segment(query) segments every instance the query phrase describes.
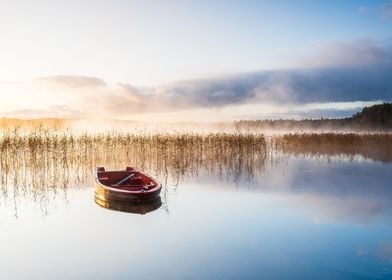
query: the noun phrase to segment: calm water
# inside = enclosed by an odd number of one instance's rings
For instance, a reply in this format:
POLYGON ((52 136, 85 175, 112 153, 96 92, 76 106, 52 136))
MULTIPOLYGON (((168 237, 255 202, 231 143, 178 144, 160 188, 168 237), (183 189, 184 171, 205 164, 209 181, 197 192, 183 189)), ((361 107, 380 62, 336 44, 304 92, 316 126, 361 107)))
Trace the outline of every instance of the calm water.
POLYGON ((282 154, 266 160, 265 164, 252 170, 240 170, 241 174, 212 171, 208 168, 192 169, 191 174, 171 174, 158 178, 166 185, 161 197, 162 205, 156 210, 143 215, 109 210, 94 204, 94 187, 91 179, 68 187, 48 186, 40 189, 35 185, 36 192, 15 190, 20 182, 3 186, 0 209, 0 247, 1 279, 262 279, 392 279, 392 164, 349 156, 307 157, 282 154))

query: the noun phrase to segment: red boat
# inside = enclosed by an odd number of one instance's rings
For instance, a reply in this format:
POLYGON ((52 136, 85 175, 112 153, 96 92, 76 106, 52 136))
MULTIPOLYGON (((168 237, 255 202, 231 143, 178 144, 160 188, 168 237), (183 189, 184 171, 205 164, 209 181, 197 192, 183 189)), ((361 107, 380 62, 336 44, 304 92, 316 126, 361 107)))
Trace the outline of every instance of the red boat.
POLYGON ((96 184, 95 197, 102 200, 113 200, 134 202, 137 201, 146 201, 151 200, 159 196, 162 186, 156 180, 141 172, 136 170, 132 167, 128 167, 124 170, 118 171, 106 171, 104 167, 98 167, 96 171, 96 184))

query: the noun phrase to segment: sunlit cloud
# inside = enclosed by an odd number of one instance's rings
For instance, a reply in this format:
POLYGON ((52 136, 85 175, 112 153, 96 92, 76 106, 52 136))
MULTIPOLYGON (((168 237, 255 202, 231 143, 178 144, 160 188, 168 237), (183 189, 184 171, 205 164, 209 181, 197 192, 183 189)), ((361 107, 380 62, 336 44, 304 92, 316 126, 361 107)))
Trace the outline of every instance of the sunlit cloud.
POLYGON ((36 78, 34 82, 43 86, 47 86, 55 88, 92 88, 103 87, 107 86, 106 82, 100 78, 84 76, 70 75, 55 75, 57 76, 52 76, 36 78))
POLYGON ((150 87, 140 87, 127 83, 111 84, 100 78, 74 75, 61 75, 42 77, 23 82, 4 82, 0 84, 0 91, 7 93, 7 104, 0 105, 0 114, 4 116, 25 117, 95 117, 154 120, 158 119, 167 121, 186 120, 201 120, 218 121, 242 118, 268 118, 341 117, 348 116, 362 107, 392 99, 392 52, 390 46, 384 46, 373 41, 363 39, 352 43, 332 43, 319 48, 307 60, 312 67, 265 71, 223 76, 206 79, 176 81, 162 86, 150 87))

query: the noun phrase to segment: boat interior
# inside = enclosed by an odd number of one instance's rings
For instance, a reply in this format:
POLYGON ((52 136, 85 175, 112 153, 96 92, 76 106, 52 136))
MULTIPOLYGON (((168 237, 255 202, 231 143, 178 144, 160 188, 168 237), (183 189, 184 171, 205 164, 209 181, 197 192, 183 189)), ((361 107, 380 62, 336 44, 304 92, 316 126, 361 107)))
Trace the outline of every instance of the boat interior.
POLYGON ((150 178, 146 176, 142 173, 137 171, 131 167, 127 167, 126 170, 116 171, 107 171, 102 167, 97 168, 97 177, 100 183, 107 186, 119 188, 124 189, 141 189, 139 188, 149 189, 154 187, 158 184, 150 178))

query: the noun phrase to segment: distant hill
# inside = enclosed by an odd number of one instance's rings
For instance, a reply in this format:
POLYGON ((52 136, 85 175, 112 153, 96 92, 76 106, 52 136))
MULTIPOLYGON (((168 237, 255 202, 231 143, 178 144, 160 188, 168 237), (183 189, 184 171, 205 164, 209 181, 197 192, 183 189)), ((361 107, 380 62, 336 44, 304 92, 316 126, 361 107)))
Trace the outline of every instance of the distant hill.
POLYGON ((392 103, 384 103, 369 107, 365 107, 362 111, 352 116, 352 121, 353 123, 360 126, 372 126, 378 128, 384 128, 388 129, 392 128, 392 103))
POLYGON ((285 131, 283 132, 298 131, 309 132, 316 131, 385 131, 392 132, 392 103, 385 103, 363 108, 361 112, 355 114, 351 117, 339 119, 314 119, 292 120, 241 120, 233 122, 209 123, 191 123, 187 122, 171 123, 146 123, 127 120, 93 119, 67 119, 53 118, 31 119, 0 118, 0 131, 13 129, 16 127, 22 129, 35 129, 40 127, 51 129, 65 129, 69 128, 79 130, 92 130, 99 131, 103 130, 132 129, 143 131, 149 128, 153 130, 165 128, 165 131, 171 131, 176 130, 181 131, 185 129, 205 130, 210 131, 219 130, 223 131, 232 130, 247 132, 285 131))
POLYGON ((363 110, 351 117, 339 119, 314 119, 292 120, 242 120, 234 122, 237 130, 274 130, 295 131, 299 130, 304 131, 319 131, 323 130, 334 131, 348 131, 346 130, 355 131, 392 131, 392 103, 383 103, 363 108, 363 110))

